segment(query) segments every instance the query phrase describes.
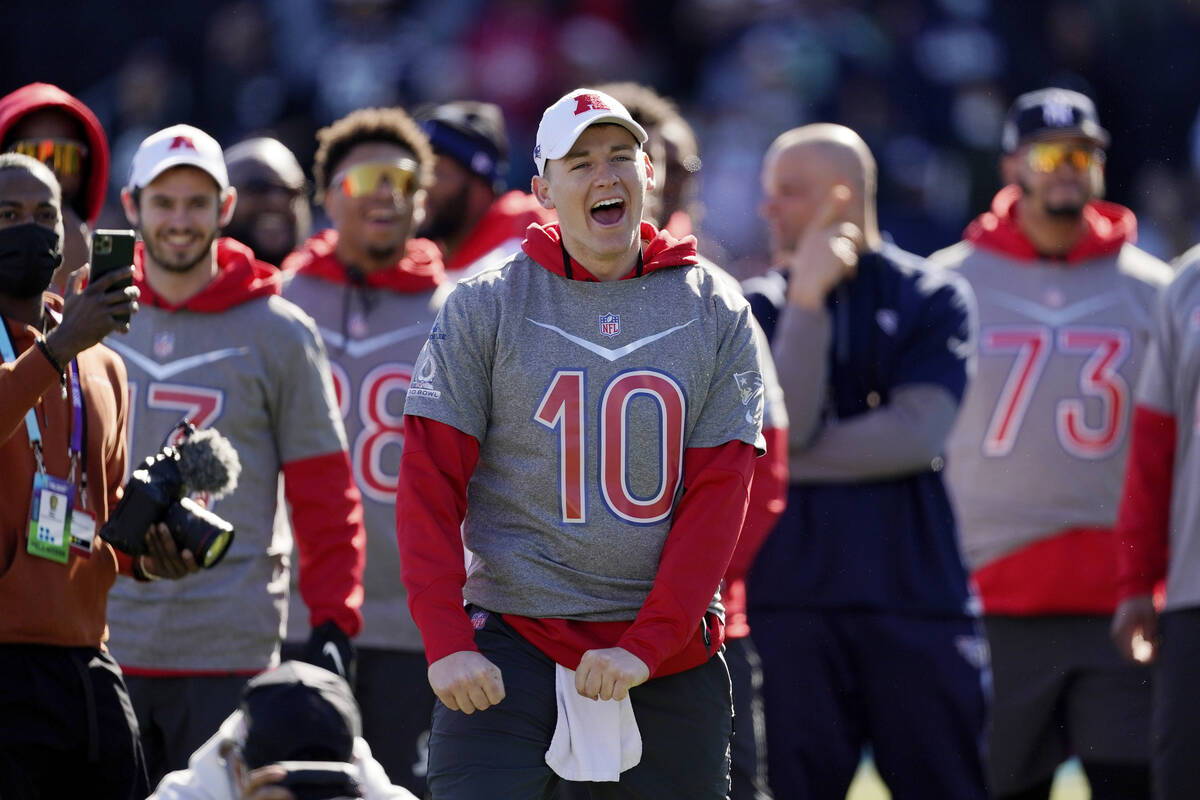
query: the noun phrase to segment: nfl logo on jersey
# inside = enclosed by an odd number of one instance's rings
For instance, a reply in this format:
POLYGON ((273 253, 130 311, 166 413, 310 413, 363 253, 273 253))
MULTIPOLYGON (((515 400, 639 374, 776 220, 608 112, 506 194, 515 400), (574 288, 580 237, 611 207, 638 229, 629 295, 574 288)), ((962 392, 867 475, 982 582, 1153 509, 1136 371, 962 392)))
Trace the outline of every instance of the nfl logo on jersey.
POLYGON ((599 321, 601 334, 607 337, 616 337, 620 332, 620 316, 609 313, 600 316, 599 321))

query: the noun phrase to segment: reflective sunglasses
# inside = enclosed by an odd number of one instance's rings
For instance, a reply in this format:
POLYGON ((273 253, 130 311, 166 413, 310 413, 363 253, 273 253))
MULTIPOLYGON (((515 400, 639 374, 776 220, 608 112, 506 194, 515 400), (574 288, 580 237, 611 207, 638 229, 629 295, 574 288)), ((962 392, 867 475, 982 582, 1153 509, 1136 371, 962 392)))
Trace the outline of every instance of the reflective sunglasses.
POLYGON ((80 173, 83 159, 88 155, 88 148, 84 143, 70 139, 45 138, 17 140, 10 145, 9 151, 29 156, 45 164, 60 176, 73 176, 80 173))
POLYGON ((1079 173, 1085 171, 1094 165, 1102 165, 1104 161, 1104 153, 1097 148, 1051 142, 1042 142, 1029 145, 1026 156, 1030 168, 1036 172, 1045 174, 1052 173, 1064 164, 1068 164, 1079 173))
POLYGON ((353 166, 339 172, 333 178, 332 183, 340 186, 343 194, 348 197, 359 198, 369 195, 376 191, 381 181, 386 179, 394 192, 405 195, 415 192, 417 188, 417 166, 414 162, 405 160, 399 164, 389 163, 364 163, 353 166))

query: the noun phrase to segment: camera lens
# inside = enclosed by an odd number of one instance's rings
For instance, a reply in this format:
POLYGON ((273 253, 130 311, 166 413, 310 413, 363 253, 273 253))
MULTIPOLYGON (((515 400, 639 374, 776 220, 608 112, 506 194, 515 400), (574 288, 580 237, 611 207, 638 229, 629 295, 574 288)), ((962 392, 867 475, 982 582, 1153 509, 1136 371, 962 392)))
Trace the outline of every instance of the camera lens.
POLYGON ((216 565, 223 558, 234 538, 234 529, 231 523, 186 497, 170 505, 165 516, 165 521, 179 550, 190 549, 199 565, 206 569, 216 565))

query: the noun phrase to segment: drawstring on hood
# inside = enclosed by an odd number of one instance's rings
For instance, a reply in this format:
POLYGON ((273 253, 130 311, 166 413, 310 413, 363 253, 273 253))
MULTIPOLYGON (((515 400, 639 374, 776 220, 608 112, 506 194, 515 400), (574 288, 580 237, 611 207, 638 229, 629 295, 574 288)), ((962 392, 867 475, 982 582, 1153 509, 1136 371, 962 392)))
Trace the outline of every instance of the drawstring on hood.
POLYGON ((1115 253, 1126 243, 1133 244, 1136 240, 1136 218, 1129 209, 1114 203, 1096 200, 1089 202, 1083 209, 1085 233, 1066 256, 1054 257, 1039 253, 1020 227, 1017 218, 1017 205, 1022 193, 1019 186, 1009 185, 999 191, 993 201, 991 210, 979 216, 967 226, 964 238, 979 247, 995 251, 1023 261, 1052 260, 1073 264, 1115 253))
POLYGON ((298 250, 284 259, 280 269, 285 273, 309 276, 343 286, 342 336, 345 343, 351 342, 350 327, 352 301, 357 297, 364 317, 369 315, 374 304, 369 290, 382 289, 399 293, 414 293, 432 291, 444 281, 444 268, 439 248, 430 240, 418 238, 408 240, 403 258, 392 268, 366 273, 356 266, 344 264, 336 254, 339 233, 334 229, 326 229, 309 238, 298 250))

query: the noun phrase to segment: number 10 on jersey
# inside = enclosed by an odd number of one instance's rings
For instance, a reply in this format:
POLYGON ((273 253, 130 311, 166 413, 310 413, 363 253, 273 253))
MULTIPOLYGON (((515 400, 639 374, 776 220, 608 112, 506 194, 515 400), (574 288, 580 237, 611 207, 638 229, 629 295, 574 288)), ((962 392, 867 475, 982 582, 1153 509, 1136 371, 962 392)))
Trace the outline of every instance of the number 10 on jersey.
MULTIPOLYGON (((605 388, 600 401, 597 434, 599 441, 599 487, 606 505, 615 516, 634 524, 650 524, 662 521, 670 515, 682 474, 686 405, 683 390, 669 375, 655 370, 639 369, 621 373, 613 377, 605 388), (658 447, 659 484, 649 497, 636 497, 629 488, 627 467, 629 447, 658 447), (628 423, 630 402, 638 398, 647 398, 657 405, 660 423, 658 441, 631 436, 628 423)), ((585 415, 585 378, 583 370, 558 370, 549 384, 534 415, 535 422, 559 433, 559 479, 562 522, 578 524, 587 522, 587 510, 584 463, 587 451, 585 415)))

